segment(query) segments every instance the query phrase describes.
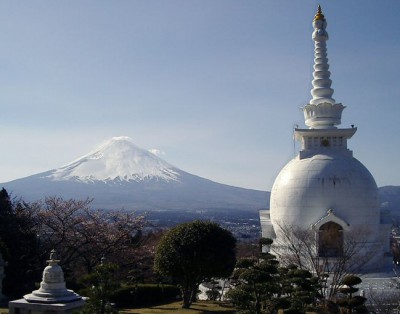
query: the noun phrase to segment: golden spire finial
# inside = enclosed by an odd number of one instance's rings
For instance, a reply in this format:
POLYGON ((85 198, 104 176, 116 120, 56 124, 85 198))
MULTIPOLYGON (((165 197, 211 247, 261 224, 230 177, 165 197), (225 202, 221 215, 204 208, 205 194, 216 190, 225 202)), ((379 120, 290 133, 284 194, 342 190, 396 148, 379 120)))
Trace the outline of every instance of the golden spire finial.
POLYGON ((314 21, 322 19, 323 20, 325 20, 325 18, 322 12, 321 6, 319 5, 318 4, 318 9, 316 14, 314 18, 314 21))

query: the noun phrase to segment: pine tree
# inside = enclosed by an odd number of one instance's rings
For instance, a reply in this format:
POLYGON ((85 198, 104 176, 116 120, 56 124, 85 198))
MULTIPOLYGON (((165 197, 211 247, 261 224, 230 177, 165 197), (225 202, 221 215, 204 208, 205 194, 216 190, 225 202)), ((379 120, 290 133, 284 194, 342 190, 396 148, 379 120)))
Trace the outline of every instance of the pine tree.
POLYGON ((7 263, 5 270, 6 277, 3 281, 3 293, 11 297, 20 297, 25 293, 33 291, 35 279, 40 278, 40 270, 37 266, 37 246, 36 235, 32 228, 35 223, 31 218, 28 212, 26 212, 20 204, 13 204, 7 191, 3 188, 0 192, 0 237, 1 241, 4 245, 5 249, 1 251, 4 259, 7 263))

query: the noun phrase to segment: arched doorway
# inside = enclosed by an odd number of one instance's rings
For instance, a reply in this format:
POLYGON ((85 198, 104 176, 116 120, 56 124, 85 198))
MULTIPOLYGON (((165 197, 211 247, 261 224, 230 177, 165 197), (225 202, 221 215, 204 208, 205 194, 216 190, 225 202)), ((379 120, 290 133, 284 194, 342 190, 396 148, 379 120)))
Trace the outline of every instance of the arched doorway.
POLYGON ((321 257, 340 257, 343 253, 343 228, 338 224, 330 221, 324 224, 319 228, 318 239, 318 255, 321 257))

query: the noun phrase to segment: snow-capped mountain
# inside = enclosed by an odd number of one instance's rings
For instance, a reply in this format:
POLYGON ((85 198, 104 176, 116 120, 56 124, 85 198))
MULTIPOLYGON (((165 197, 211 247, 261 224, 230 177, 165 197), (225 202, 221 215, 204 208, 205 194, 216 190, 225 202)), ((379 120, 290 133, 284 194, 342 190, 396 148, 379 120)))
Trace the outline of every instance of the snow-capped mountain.
POLYGON ((173 166, 158 157, 152 153, 139 148, 132 141, 129 137, 114 137, 102 145, 97 149, 82 157, 68 164, 53 171, 47 177, 54 181, 60 181, 71 180, 84 182, 105 181, 105 182, 114 180, 125 181, 135 181, 139 182, 146 179, 152 179, 168 181, 174 181, 178 180, 179 175, 173 166))
POLYGON ((115 137, 88 154, 66 165, 56 169, 1 184, 14 196, 30 201, 42 199, 47 196, 58 196, 79 199, 93 198, 92 207, 107 209, 117 209, 122 208, 140 210, 189 210, 212 209, 255 210, 268 207, 269 201, 269 193, 265 192, 240 188, 217 183, 188 173, 171 165, 154 154, 136 146, 129 137, 115 137))

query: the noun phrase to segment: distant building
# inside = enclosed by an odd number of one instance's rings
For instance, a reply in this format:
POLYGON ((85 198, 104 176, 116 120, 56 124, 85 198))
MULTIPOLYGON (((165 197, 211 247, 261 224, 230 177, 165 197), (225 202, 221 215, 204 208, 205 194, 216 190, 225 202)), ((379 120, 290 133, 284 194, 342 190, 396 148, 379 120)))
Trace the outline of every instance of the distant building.
MULTIPOLYGON (((373 177, 366 167, 355 158, 347 146, 347 142, 357 131, 357 127, 340 128, 342 111, 346 107, 332 98, 333 91, 331 84, 326 44, 328 37, 326 20, 319 6, 313 21, 313 29, 312 38, 315 43, 314 69, 310 102, 303 108, 305 123, 309 128, 294 128, 295 139, 301 143, 301 149, 296 157, 283 168, 277 177, 271 190, 270 210, 260 212, 260 217, 263 237, 274 238, 275 242, 284 243, 283 226, 294 226, 314 231, 315 235, 315 254, 333 262, 343 254, 345 240, 356 234, 360 237, 359 241, 364 243, 363 250, 374 252, 365 269, 377 270, 392 263, 389 240, 390 232, 390 224, 384 223, 380 213, 377 185, 373 177)), ((285 250, 281 245, 277 250, 285 250)))

